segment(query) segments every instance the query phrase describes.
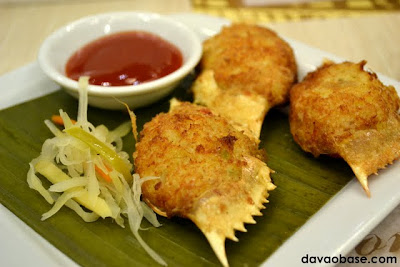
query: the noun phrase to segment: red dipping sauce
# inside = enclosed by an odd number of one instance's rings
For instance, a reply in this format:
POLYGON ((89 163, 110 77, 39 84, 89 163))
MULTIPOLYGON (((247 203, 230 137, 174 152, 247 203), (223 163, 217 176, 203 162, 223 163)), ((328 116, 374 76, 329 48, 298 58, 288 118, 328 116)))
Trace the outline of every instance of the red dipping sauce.
POLYGON ((139 31, 130 31, 111 34, 89 43, 77 51, 71 56, 66 65, 66 73, 69 78, 76 80, 81 76, 90 76, 89 83, 94 85, 111 86, 117 86, 134 85, 158 79, 167 75, 178 69, 182 64, 182 54, 176 46, 156 35, 151 33, 139 31))

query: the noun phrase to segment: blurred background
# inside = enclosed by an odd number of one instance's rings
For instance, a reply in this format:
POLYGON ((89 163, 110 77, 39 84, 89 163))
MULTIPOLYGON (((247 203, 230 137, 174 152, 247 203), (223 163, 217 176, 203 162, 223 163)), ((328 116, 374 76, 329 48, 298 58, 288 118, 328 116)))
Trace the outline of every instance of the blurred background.
POLYGON ((198 12, 213 14, 219 16, 223 16, 235 21, 258 22, 272 22, 295 21, 311 19, 325 19, 341 17, 355 17, 373 15, 396 12, 400 11, 400 0, 394 0, 316 0, 312 1, 302 0, 192 0, 193 8, 198 12))
POLYGON ((165 14, 187 12, 223 17, 235 22, 266 23, 282 35, 301 41, 349 60, 356 61, 366 59, 373 70, 383 73, 400 81, 400 60, 392 60, 395 58, 400 59, 400 50, 397 45, 400 41, 400 0, 277 0, 117 0, 113 1, 105 0, 0 0, 0 75, 35 60, 37 52, 42 41, 52 32, 63 25, 84 16, 98 13, 118 11, 150 11, 165 14))

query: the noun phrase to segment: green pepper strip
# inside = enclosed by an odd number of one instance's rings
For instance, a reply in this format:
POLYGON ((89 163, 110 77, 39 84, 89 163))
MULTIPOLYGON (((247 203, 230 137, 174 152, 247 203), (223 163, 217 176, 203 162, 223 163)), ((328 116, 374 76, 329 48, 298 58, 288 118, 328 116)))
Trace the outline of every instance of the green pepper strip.
POLYGON ((81 128, 77 127, 72 127, 65 130, 65 132, 74 137, 82 141, 88 145, 92 149, 99 154, 105 159, 110 162, 113 168, 122 174, 127 182, 129 182, 132 180, 132 176, 130 172, 130 168, 116 152, 104 143, 91 134, 87 132, 81 128))

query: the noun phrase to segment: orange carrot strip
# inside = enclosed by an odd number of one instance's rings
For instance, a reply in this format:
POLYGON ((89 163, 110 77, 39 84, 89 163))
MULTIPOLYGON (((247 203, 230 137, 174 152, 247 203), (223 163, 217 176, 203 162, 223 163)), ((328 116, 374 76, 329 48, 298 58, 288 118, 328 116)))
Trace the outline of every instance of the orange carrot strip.
MULTIPOLYGON (((51 120, 56 124, 63 126, 64 124, 62 117, 58 115, 52 115, 51 120)), ((71 119, 71 121, 74 125, 76 122, 76 121, 71 119)))
MULTIPOLYGON (((105 181, 110 182, 112 181, 111 177, 102 170, 96 165, 95 166, 95 170, 105 181)), ((109 167, 105 167, 108 169, 107 170, 111 171, 108 168, 109 167)))

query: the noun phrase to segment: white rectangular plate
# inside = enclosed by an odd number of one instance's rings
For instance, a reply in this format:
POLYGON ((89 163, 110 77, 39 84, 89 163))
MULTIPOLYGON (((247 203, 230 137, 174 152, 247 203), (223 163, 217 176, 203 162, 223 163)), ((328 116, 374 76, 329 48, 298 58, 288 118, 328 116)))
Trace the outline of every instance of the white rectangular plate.
MULTIPOLYGON (((263 266, 303 266, 300 259, 307 254, 311 256, 336 256, 346 254, 400 203, 400 162, 397 161, 386 169, 379 172, 379 176, 373 177, 369 180, 372 198, 367 197, 355 178, 349 183, 313 216, 269 258, 264 262, 263 266)), ((55 248, 21 221, 17 217, 0 205, 0 243, 2 248, 0 252, 0 263, 4 266, 28 265, 33 266, 76 266, 75 263, 55 248)), ((31 100, 54 91, 60 88, 42 73, 37 63, 33 63, 0 77, 0 110, 22 102, 31 100)), ((299 79, 303 78, 306 73, 316 69, 326 58, 339 62, 344 60, 335 56, 292 40, 286 39, 295 51, 298 67, 299 79)), ((171 16, 194 29, 202 39, 206 39, 219 31, 223 25, 230 24, 227 20, 204 15, 188 14, 176 14, 171 16)), ((400 83, 384 76, 377 74, 385 85, 393 85, 399 94, 400 88, 400 83)), ((332 264, 319 264, 319 266, 331 266, 332 264)))

